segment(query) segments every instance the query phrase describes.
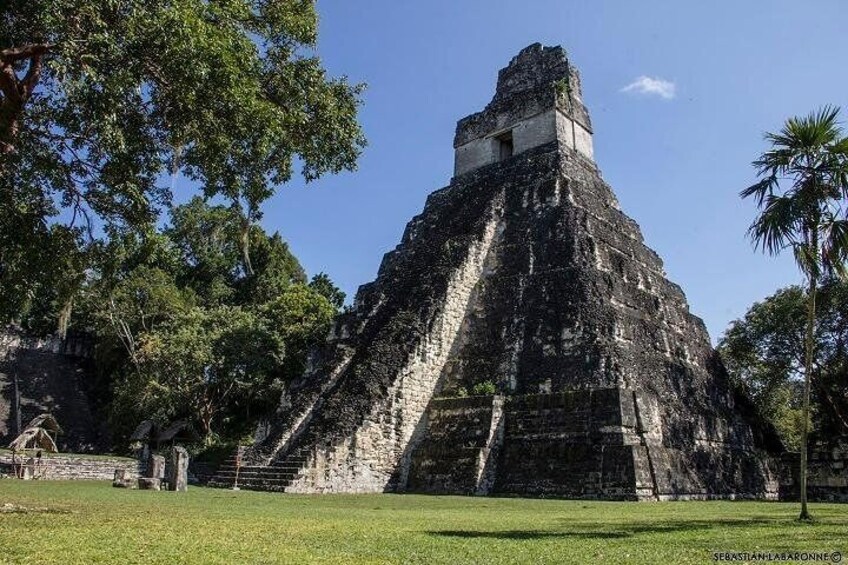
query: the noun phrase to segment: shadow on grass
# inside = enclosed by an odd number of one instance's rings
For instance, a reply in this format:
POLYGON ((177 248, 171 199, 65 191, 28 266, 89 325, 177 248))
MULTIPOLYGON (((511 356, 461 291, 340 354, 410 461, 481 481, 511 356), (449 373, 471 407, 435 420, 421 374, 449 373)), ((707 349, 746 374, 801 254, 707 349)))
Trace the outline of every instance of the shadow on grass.
POLYGON ((651 524, 642 523, 627 526, 626 529, 636 534, 645 533, 666 533, 696 531, 700 530, 734 528, 742 528, 783 523, 785 521, 778 518, 751 518, 749 519, 726 519, 684 520, 651 524))
POLYGON ((445 531, 435 531, 427 532, 431 535, 446 537, 469 538, 499 539, 514 540, 529 540, 551 538, 608 539, 624 538, 632 536, 627 532, 597 532, 599 531, 571 532, 541 531, 533 530, 499 531, 494 532, 449 530, 445 531))
POLYGON ((628 538, 645 534, 688 532, 702 530, 758 526, 779 523, 778 519, 759 518, 740 520, 727 519, 705 520, 686 520, 669 523, 615 525, 616 529, 609 531, 597 531, 598 524, 569 524, 569 529, 564 531, 524 530, 498 531, 479 531, 455 530, 429 531, 430 535, 446 537, 515 540, 526 540, 552 538, 603 539, 615 539, 628 538))

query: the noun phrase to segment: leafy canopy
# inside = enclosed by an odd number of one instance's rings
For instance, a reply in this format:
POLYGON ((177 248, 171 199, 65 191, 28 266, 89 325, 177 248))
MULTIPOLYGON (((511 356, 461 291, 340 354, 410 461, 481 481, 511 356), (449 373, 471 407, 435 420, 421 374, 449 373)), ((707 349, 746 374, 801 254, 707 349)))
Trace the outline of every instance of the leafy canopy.
MULTIPOLYGON (((801 424, 801 390, 806 358, 805 341, 807 294, 799 285, 782 289, 750 307, 744 318, 733 321, 719 342, 718 349, 732 378, 745 389, 762 415, 774 424, 787 448, 795 450, 800 448, 801 424)), ((814 433, 821 439, 848 432, 848 283, 831 279, 821 287, 816 305, 816 321, 814 336, 817 346, 812 364, 815 375, 813 380, 817 409, 813 417, 814 433)))
POLYGON ((297 162, 306 181, 354 167, 365 140, 356 118, 362 87, 328 77, 314 51, 317 39, 317 17, 313 0, 170 0, 163 2, 136 0, 8 0, 0 18, 0 199, 0 284, 24 289, 41 274, 27 269, 25 265, 44 262, 40 253, 51 237, 50 222, 63 221, 79 239, 93 239, 99 226, 140 228, 154 222, 170 198, 166 174, 180 174, 200 184, 204 197, 223 196, 239 215, 245 268, 252 270, 249 253, 250 226, 261 217, 260 207, 277 185, 291 180, 297 162))

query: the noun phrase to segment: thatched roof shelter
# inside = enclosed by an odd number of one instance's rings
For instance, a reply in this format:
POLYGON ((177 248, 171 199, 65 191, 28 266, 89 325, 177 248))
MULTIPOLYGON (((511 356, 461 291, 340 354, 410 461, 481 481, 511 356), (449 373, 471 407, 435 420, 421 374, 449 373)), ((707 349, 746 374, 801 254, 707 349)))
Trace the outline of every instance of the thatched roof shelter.
POLYGON ((162 443, 175 442, 193 442, 197 441, 201 438, 192 425, 186 420, 178 420, 171 423, 163 430, 152 420, 143 420, 136 428, 129 439, 131 444, 148 444, 155 443, 157 446, 162 443))
POLYGON ((157 442, 173 442, 177 441, 190 442, 197 441, 200 437, 191 425, 187 420, 177 420, 169 425, 166 429, 159 433, 156 438, 157 442))
POLYGON ((146 442, 155 437, 156 425, 153 420, 143 420, 136 428, 129 438, 130 442, 146 442))
POLYGON ((57 452, 58 450, 54 441, 50 436, 47 430, 42 427, 37 426, 33 427, 28 427, 14 440, 10 443, 9 448, 15 451, 23 451, 31 447, 38 448, 48 452, 57 452))
POLYGON ((55 434, 63 433, 61 428, 53 415, 48 413, 44 413, 37 416, 30 421, 26 428, 34 428, 38 427, 55 434))

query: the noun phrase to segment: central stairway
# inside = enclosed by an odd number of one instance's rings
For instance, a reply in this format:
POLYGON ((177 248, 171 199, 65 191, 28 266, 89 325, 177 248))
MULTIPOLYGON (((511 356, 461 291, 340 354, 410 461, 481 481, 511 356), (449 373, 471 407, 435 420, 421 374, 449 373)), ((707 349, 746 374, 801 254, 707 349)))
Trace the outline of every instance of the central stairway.
POLYGON ((207 484, 211 487, 224 488, 231 488, 235 486, 245 490, 254 490, 283 492, 293 481, 299 477, 307 459, 306 455, 295 453, 280 461, 275 461, 268 465, 243 465, 238 467, 235 453, 223 463, 211 481, 207 484))

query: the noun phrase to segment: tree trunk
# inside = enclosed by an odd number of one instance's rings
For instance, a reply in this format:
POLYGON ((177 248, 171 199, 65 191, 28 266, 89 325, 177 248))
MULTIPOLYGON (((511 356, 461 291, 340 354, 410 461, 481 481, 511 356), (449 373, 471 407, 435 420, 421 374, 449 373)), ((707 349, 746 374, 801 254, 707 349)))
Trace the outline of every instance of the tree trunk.
POLYGON ((208 446, 211 445, 212 438, 211 433, 211 425, 214 415, 214 411, 208 402, 200 409, 200 416, 201 430, 203 434, 204 445, 208 446))
POLYGON ((20 435, 23 430, 22 427, 21 402, 21 395, 19 387, 19 383, 17 370, 13 370, 14 399, 15 418, 16 430, 16 436, 20 435))
POLYGON ((801 453, 800 468, 800 495, 801 505, 800 520, 808 521, 812 519, 808 509, 807 492, 808 442, 810 411, 810 395, 814 348, 814 333, 817 281, 816 274, 810 274, 809 279, 808 310, 805 345, 806 356, 805 361, 804 392, 803 396, 801 453))
POLYGON ((59 313, 57 325, 57 334, 63 341, 67 335, 67 330, 70 323, 73 305, 73 297, 70 297, 64 304, 59 313))
POLYGON ((250 244, 250 228, 251 226, 249 218, 245 217, 242 218, 241 234, 241 245, 244 267, 246 275, 250 277, 254 275, 252 264, 250 257, 249 242, 250 244))
POLYGON ((0 91, 3 95, 0 105, 0 153, 8 154, 15 152, 15 144, 21 125, 24 108, 40 79, 43 65, 43 58, 53 47, 49 44, 31 44, 16 48, 12 47, 0 51, 0 91), (28 68, 22 79, 18 76, 15 70, 15 65, 21 61, 29 59, 28 68))

